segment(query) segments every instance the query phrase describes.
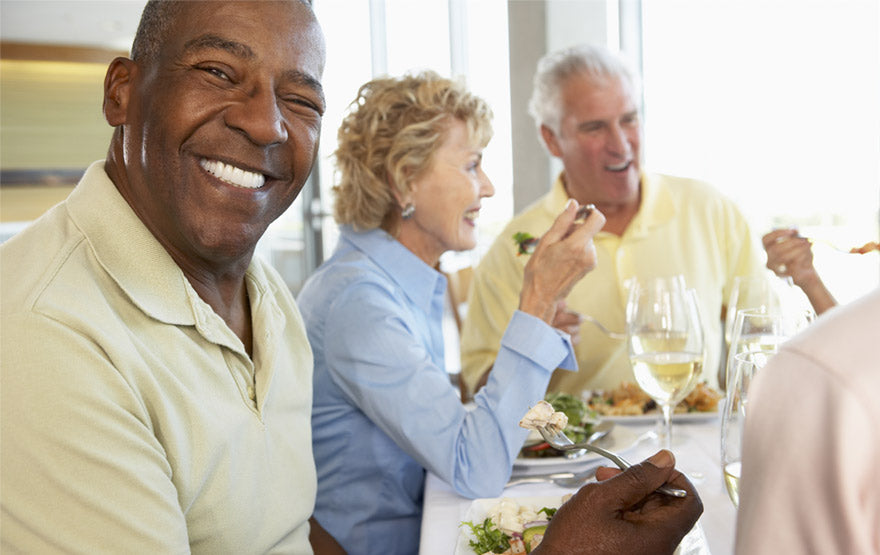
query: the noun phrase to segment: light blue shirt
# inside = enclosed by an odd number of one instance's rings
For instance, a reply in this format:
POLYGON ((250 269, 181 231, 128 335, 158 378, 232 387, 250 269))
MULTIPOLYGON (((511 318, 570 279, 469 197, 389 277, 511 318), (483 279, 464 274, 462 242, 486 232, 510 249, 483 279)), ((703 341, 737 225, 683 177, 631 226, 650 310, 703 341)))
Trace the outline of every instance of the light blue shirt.
POLYGON ((461 495, 473 498, 498 496, 503 489, 527 432, 517 425, 520 419, 544 394, 552 371, 558 367, 577 369, 570 338, 534 316, 516 311, 506 332, 488 384, 474 398, 475 409, 467 410, 462 404, 445 371, 441 327, 446 279, 385 232, 379 229, 361 233, 344 226, 336 252, 310 278, 297 298, 314 353, 313 449, 319 478, 315 517, 349 553, 413 554, 418 550, 425 468, 437 474, 461 495))

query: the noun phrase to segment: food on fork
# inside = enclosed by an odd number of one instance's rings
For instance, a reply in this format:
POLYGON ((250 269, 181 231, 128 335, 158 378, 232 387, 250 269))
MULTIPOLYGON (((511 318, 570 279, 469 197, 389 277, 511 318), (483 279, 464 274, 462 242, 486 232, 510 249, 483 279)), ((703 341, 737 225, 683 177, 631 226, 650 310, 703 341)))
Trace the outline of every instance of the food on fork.
POLYGON ((540 400, 535 406, 531 407, 519 423, 520 426, 527 429, 536 430, 540 428, 545 428, 552 433, 557 433, 563 430, 568 424, 568 418, 564 412, 556 411, 551 404, 544 400, 540 400))
MULTIPOLYGON (((880 243, 873 241, 868 242, 859 247, 851 247, 848 251, 832 242, 828 240, 819 238, 812 238, 796 235, 795 238, 801 239, 805 239, 812 243, 817 242, 817 241, 823 243, 840 252, 847 252, 851 254, 865 254, 876 251, 880 251, 880 243)), ((777 243, 785 241, 787 237, 782 236, 775 239, 777 243)))
MULTIPOLYGON (((516 232, 513 236, 514 241, 517 246, 517 256, 525 254, 532 254, 534 251, 540 239, 527 232, 516 232)), ((580 222, 586 219, 596 207, 592 204, 587 204, 579 207, 576 214, 575 222, 580 222)))
POLYGON ((850 249, 850 253, 859 254, 865 254, 869 252, 876 251, 880 251, 880 243, 871 241, 864 244, 863 246, 850 249))
POLYGON ((540 239, 526 232, 517 232, 512 236, 518 248, 517 255, 532 254, 540 239))
MULTIPOLYGON (((565 393, 553 392, 546 394, 545 398, 529 410, 520 423, 522 427, 534 430, 544 425, 552 433, 563 432, 575 442, 583 442, 592 434, 598 421, 595 417, 595 413, 589 410, 585 401, 578 397, 565 393), (545 421, 551 424, 546 426, 545 421)), ((562 457, 564 453, 552 447, 539 434, 531 434, 521 451, 520 457, 527 458, 562 457)))

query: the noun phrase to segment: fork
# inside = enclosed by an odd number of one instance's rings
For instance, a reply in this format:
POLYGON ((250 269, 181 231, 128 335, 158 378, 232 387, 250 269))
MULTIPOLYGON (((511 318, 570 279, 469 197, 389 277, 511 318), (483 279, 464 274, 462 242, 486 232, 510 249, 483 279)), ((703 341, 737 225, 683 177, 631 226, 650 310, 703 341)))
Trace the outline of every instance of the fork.
MULTIPOLYGON (((812 244, 820 243, 833 250, 846 254, 853 254, 853 249, 842 247, 828 239, 815 237, 808 237, 797 235, 793 237, 793 239, 805 239, 812 244)), ((783 242, 790 237, 780 237, 776 239, 776 243, 783 242)))
POLYGON ((627 338, 627 335, 624 333, 615 332, 608 329, 597 319, 591 316, 586 314, 580 313, 580 317, 584 320, 596 326, 599 330, 612 339, 623 340, 627 338))
MULTIPOLYGON (((614 453, 597 446, 587 443, 574 444, 565 434, 562 430, 551 432, 545 425, 537 428, 542 437, 555 449, 562 451, 585 449, 600 455, 612 461, 623 471, 629 468, 633 465, 620 456, 614 453)), ((670 487, 664 485, 657 489, 658 492, 675 497, 685 497, 688 493, 684 490, 670 487)))
POLYGON ((522 476, 509 480, 505 487, 509 487, 521 484, 551 482, 561 487, 570 488, 577 487, 581 485, 589 479, 595 476, 598 464, 585 471, 576 473, 572 472, 562 472, 546 474, 526 476, 522 476))

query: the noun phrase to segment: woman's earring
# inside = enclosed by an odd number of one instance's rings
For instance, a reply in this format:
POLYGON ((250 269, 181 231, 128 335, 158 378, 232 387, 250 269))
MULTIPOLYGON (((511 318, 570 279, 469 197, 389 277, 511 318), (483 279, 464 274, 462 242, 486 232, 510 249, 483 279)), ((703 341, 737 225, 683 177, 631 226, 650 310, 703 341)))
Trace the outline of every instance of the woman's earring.
POLYGON ((415 210, 415 206, 411 203, 407 203, 403 209, 401 213, 402 219, 406 220, 411 218, 414 214, 415 210))

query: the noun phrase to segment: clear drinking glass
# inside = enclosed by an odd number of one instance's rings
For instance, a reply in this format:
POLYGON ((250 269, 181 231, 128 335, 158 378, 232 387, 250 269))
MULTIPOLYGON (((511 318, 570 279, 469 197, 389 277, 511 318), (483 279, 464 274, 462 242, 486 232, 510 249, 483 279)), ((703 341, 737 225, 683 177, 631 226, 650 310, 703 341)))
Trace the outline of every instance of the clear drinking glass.
POLYGON ((779 278, 774 275, 766 274, 749 276, 738 276, 733 279, 730 295, 727 304, 725 324, 725 342, 730 346, 735 318, 739 310, 748 309, 762 309, 769 312, 783 312, 783 306, 785 295, 784 288, 792 286, 791 278, 779 278))
POLYGON ((741 473, 742 447, 742 437, 748 405, 748 390, 751 381, 759 370, 763 368, 776 352, 775 350, 758 350, 738 353, 733 358, 731 377, 728 383, 721 425, 721 460, 725 484, 729 495, 734 505, 739 506, 739 484, 741 473))
POLYGON ((779 277, 769 272, 763 274, 750 276, 739 276, 734 278, 726 309, 725 328, 725 346, 727 352, 726 362, 718 368, 720 387, 725 388, 732 355, 742 351, 734 345, 735 328, 738 324, 736 318, 741 310, 754 310, 764 314, 780 315, 788 328, 784 335, 786 339, 813 321, 816 316, 814 311, 799 288, 795 287, 790 277, 779 277))
POLYGON ((631 289, 627 304, 627 334, 629 355, 637 384, 662 408, 663 428, 662 444, 668 449, 671 445, 672 429, 672 414, 674 407, 690 393, 701 377, 704 357, 704 336, 695 291, 686 289, 683 276, 656 278, 635 282, 631 289))
POLYGON ((725 371, 719 382, 726 389, 733 372, 734 358, 737 354, 748 351, 767 350, 776 351, 779 346, 801 330, 808 322, 808 314, 803 312, 784 314, 778 310, 769 310, 764 308, 738 310, 734 322, 731 339, 728 349, 725 371))

